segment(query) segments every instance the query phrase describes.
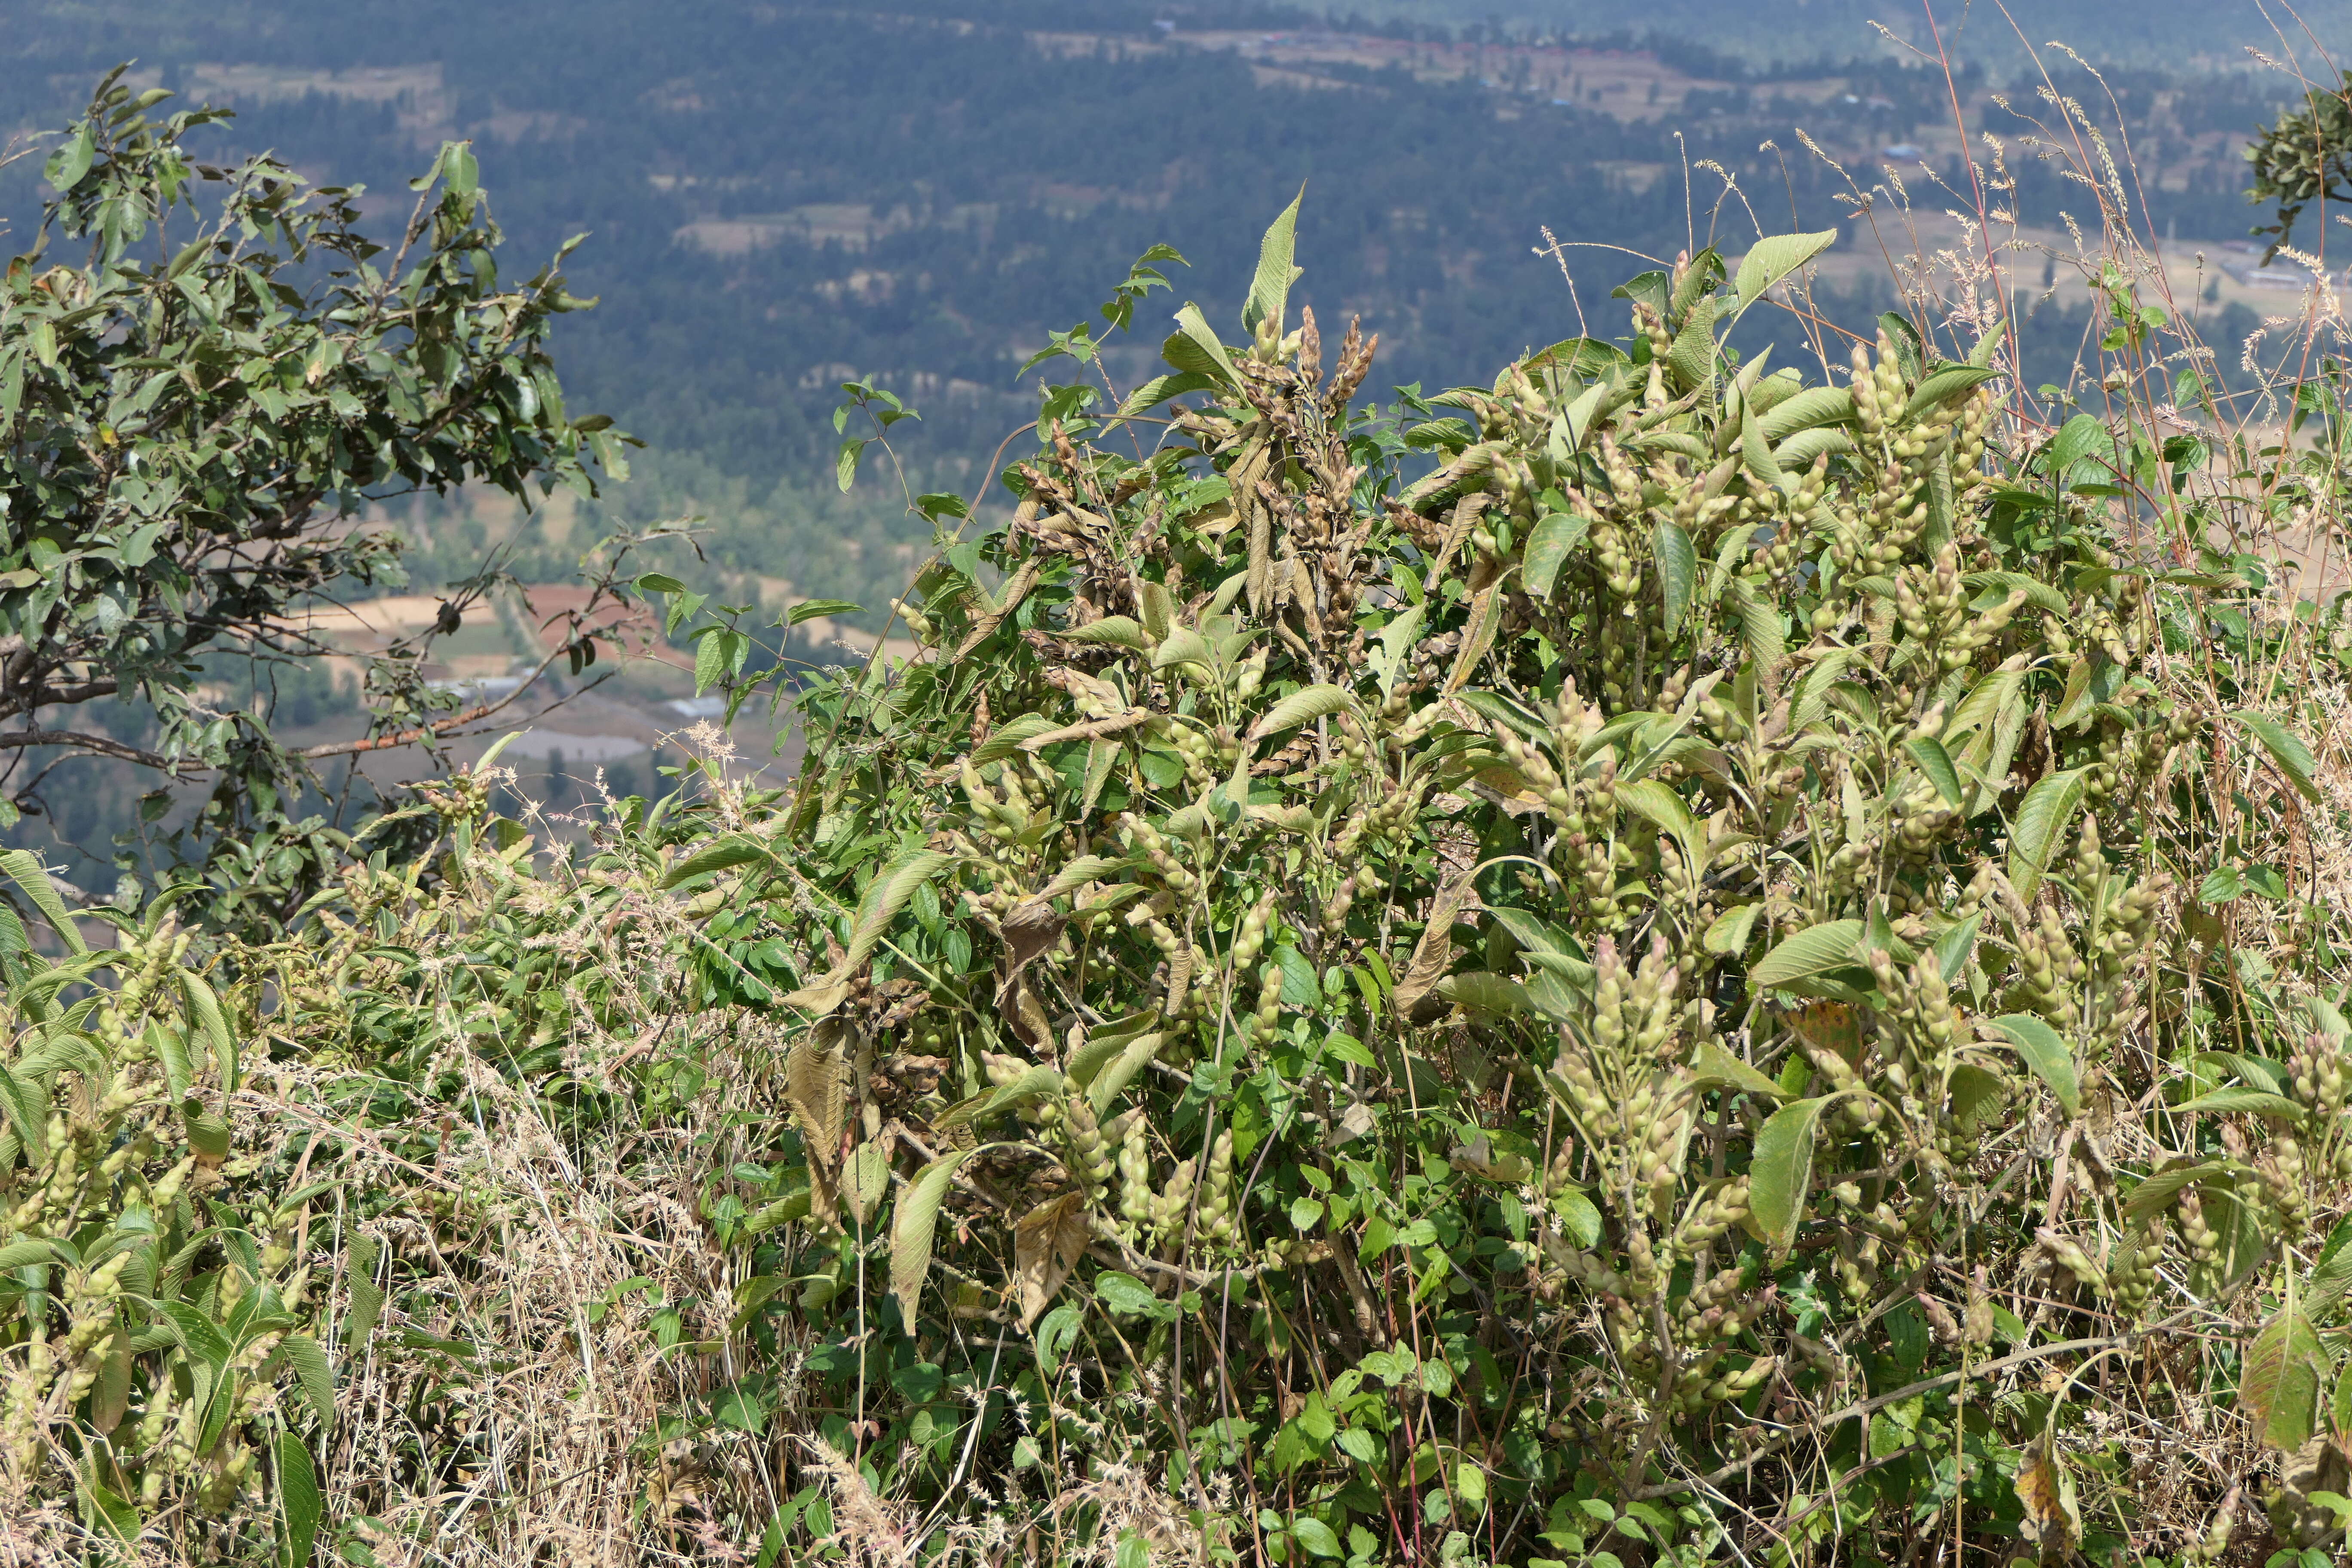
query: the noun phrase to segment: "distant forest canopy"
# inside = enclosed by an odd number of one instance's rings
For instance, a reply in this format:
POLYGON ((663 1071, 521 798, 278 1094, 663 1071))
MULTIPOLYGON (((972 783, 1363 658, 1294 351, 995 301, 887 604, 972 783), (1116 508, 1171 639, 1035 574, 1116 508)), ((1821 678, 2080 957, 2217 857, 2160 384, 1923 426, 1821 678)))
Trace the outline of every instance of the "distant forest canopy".
MULTIPOLYGON (((1712 43, 1599 39, 1652 56, 1640 79, 1528 87, 1533 26, 1408 21, 1260 6, 1047 0, 900 0, 889 16, 792 4, 333 5, 245 2, 32 7, 13 40, 31 68, 0 79, 0 121, 21 130, 62 123, 99 69, 135 56, 147 78, 238 109, 222 153, 274 145, 320 181, 366 184, 389 231, 439 139, 474 136, 512 266, 533 265, 572 233, 592 236, 572 262, 574 289, 603 304, 565 322, 556 350, 576 397, 652 443, 637 479, 606 503, 639 517, 702 511, 714 566, 877 606, 902 584, 902 558, 879 545, 922 536, 870 482, 846 501, 827 496, 838 383, 860 375, 897 390, 925 416, 905 446, 931 487, 971 490, 998 437, 1034 409, 1014 373, 1049 331, 1078 321, 1147 246, 1181 236, 1191 263, 1138 319, 1135 351, 1108 362, 1131 384, 1175 301, 1197 298, 1216 320, 1233 317, 1265 220, 1305 184, 1298 294, 1335 331, 1354 313, 1382 338, 1370 387, 1446 386, 1579 328, 1578 308, 1540 232, 1670 258, 1695 236, 1736 255, 1762 226, 1856 229, 1843 177, 1798 143, 1801 127, 1873 184, 1884 147, 1950 137, 1948 84, 1824 0, 1793 10, 1689 2, 1648 12, 1712 43), (1170 46, 1223 29, 1349 28, 1428 44, 1493 43, 1488 79, 1421 79, 1403 66, 1340 61, 1273 69, 1232 50, 1170 46), (1763 10, 1797 22, 1811 64, 1747 55, 1714 21, 1763 10), (1725 202, 1713 163, 1745 193, 1725 202)), ((2279 74, 2132 69, 2059 81, 2105 116, 2110 89, 2131 124, 2160 230, 2205 241, 2247 232, 2238 143, 2294 92, 2279 74)), ((2060 381, 2088 320, 2079 294, 2037 307, 2024 336, 2030 376, 2060 381)), ((2021 155, 2015 204, 2029 222, 2095 221, 2089 193, 2021 155)), ((2032 84, 1961 56, 1958 83, 1973 118, 2011 138, 2032 128, 1986 101, 1997 90, 2035 109, 2032 84)), ((444 525, 416 563, 425 584, 477 569, 478 540, 444 525)), ((1861 324, 1896 300, 1874 274, 1825 298, 1832 315, 1861 324)), ((1633 264, 1607 250, 1569 252, 1581 285, 1602 291, 1633 264)), ((25 230, 38 160, 1 174, 0 206, 25 230)), ((517 559, 524 576, 564 577, 578 538, 517 559)), ((2243 306, 2213 309, 2209 338, 2235 344, 2255 321, 2243 306)), ((1795 331, 1758 316, 1744 347, 1802 351, 1795 331)), ((1923 211, 1956 205, 1911 159, 1906 179, 1923 211)), ((1928 152, 1951 186, 1967 189, 1955 151, 1928 152)))

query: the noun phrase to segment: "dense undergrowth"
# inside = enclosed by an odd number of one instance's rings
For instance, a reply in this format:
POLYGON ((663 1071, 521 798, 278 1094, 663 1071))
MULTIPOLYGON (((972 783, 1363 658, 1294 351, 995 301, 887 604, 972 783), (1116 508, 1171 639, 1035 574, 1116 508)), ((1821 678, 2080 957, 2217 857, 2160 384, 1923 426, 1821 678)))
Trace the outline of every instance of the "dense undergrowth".
MULTIPOLYGON (((1290 214, 1269 233, 1239 345, 1182 311, 1165 376, 1121 400, 1065 388, 1012 468, 1013 521, 943 543, 901 606, 925 656, 832 673, 801 691, 811 762, 789 791, 747 788, 712 731, 667 799, 607 802, 581 852, 544 853, 552 824, 499 816, 496 763, 429 789, 274 942, 214 935, 191 906, 71 914, 23 857, 10 868, 54 934, 0 919, 11 1032, 0 1098, 0 1556, 96 1561, 1595 1563, 2330 1561, 2350 1516, 2344 966, 2343 628, 2282 585, 2261 547, 2337 548, 2345 414, 2332 371, 2297 392, 2284 426, 2225 426, 2123 271, 2110 277, 2113 416, 2039 420, 2002 379, 1998 325, 1946 358, 1900 317, 1804 375, 1720 347, 1742 312, 1782 309, 1824 236, 1761 240, 1732 273, 1709 251, 1624 285, 1625 337, 1563 342, 1429 403, 1356 409, 1376 345, 1289 318, 1290 214)), ((740 644, 714 622, 705 676, 724 683, 740 644)))

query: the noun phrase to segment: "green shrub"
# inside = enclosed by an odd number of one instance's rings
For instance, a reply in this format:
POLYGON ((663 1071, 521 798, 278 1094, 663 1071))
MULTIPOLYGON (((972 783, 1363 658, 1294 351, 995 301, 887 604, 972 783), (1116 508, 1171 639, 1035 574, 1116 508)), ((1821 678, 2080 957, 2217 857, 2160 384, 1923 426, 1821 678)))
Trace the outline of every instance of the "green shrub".
POLYGON ((213 1560, 308 1562, 322 1512, 314 1442, 333 1426, 333 1376, 321 1340, 321 1294, 301 1253, 313 1204, 335 1184, 325 1180, 297 1190, 247 1181, 264 1162, 234 1151, 228 1113, 246 1046, 163 900, 110 947, 90 951, 32 857, 19 850, 5 858, 18 887, 47 912, 68 952, 54 961, 33 952, 16 916, 0 909, 0 968, 5 968, 15 1047, 0 1068, 0 1499, 33 1539, 10 1541, 11 1554, 56 1543, 33 1504, 70 1495, 87 1542, 126 1545, 159 1521, 157 1539, 213 1560))
MULTIPOLYGON (((576 1550, 798 1558, 1656 1563, 1906 1561, 1945 1551, 2179 1563, 2248 1539, 2315 1551, 2339 1530, 2352 1383, 2339 1373, 2347 1279, 2344 1021, 2305 982, 2335 963, 2324 915, 2292 946, 2231 938, 2279 821, 2314 839, 2330 795, 2265 682, 2318 647, 2215 542, 2227 506, 2318 497, 2325 475, 2199 476, 2205 451, 2079 420, 2029 442, 1996 401, 1991 363, 1943 362, 1894 319, 1829 386, 1727 353, 1723 336, 1826 237, 1763 240, 1730 278, 1710 252, 1626 284, 1631 348, 1578 339, 1391 415, 1351 410, 1376 345, 1286 321, 1290 215, 1270 232, 1238 346, 1186 308, 1158 378, 1113 408, 1082 384, 1052 392, 1009 524, 943 545, 900 606, 925 656, 830 675, 802 693, 811 760, 789 792, 746 789, 712 753, 665 801, 614 801, 583 855, 540 857, 482 769, 413 807, 420 859, 376 855, 287 941, 217 958, 278 1087, 335 1134, 302 1162, 345 1189, 342 1237, 399 1235, 397 1259, 318 1245, 299 1262, 384 1331, 341 1339, 370 1368, 321 1475, 339 1547, 504 1563, 576 1550)), ((263 1241, 303 1199, 288 1152, 250 1117, 243 1174, 194 1198, 177 1246, 215 1226, 192 1310, 289 1292, 263 1241)), ((45 1054, 55 1036, 170 1003, 151 979, 48 1012, 28 958, 11 980, 15 1062, 75 1117, 114 1068, 45 1054)), ((30 1496, 117 1452, 90 1392, 66 1385, 0 1479, 30 1496)), ((49 1167, 0 1161, 12 1245, 100 1256, 137 1186, 89 1187, 71 1222, 14 1218, 49 1167)), ((147 1528, 189 1557, 234 1560, 296 1509, 265 1488, 222 1531, 166 1509, 147 1528)), ((7 1365, 70 1362, 27 1289, 0 1299, 7 1365)), ((175 1337, 131 1363, 139 1420, 197 1365, 175 1337)), ((163 1050, 121 1066, 129 1125, 181 1098, 163 1050)), ((306 1426, 282 1394, 222 1440, 292 1456, 306 1426)), ((706 681, 742 665, 713 621, 706 681)))
MULTIPOLYGON (((1895 317, 1830 386, 1726 352, 1725 330, 1832 237, 1762 240, 1731 279, 1711 252, 1629 282, 1633 346, 1563 342, 1393 423, 1349 410, 1373 352, 1351 329, 1331 365, 1312 315, 1288 325, 1289 215, 1269 234, 1238 347, 1185 310, 1160 378, 1108 413, 1052 395, 1010 526, 950 547, 916 584, 907 618, 934 657, 845 677, 814 696, 814 759, 774 838, 721 840, 707 864, 747 867, 704 970, 713 1001, 765 1002, 750 953, 791 953, 789 1096, 822 1247, 792 1262, 803 1310, 856 1309, 837 1366, 877 1392, 911 1366, 990 1367, 1015 1412, 976 1433, 937 1389, 824 1424, 897 1494, 951 1514, 972 1476, 1037 1510, 1118 1468, 1148 1467, 1214 1552, 1461 1561, 1899 1552, 1927 1532, 2066 1551, 2199 1550, 2214 1489, 2173 1458, 2094 1439, 2113 1378, 2143 1382, 2243 1292, 2324 1260, 2250 1350, 2239 1394, 2261 1439, 2289 1451, 2352 1417, 2310 1313, 2340 1311, 2344 1232, 2318 1247, 2346 1173, 2340 1019, 2315 1000, 2288 1060, 2207 1052, 2146 956, 2178 886, 2166 835, 2213 723, 2159 645, 2202 579, 2168 571, 2138 530, 2194 531, 2181 499, 2098 506, 2143 459, 2086 417, 2025 459, 2002 460, 1990 363, 1941 362, 1895 317), (1147 458, 1129 433, 1162 401, 1191 393, 1147 458), (866 1287, 887 1231, 891 1300, 866 1287), (1443 462, 1401 485, 1407 452, 1443 462)), ((2309 752, 2275 722, 2252 721, 2273 788, 2311 790, 2309 752)), ((2186 1396, 2148 1395, 2149 1420, 2190 1421, 2186 1396)))

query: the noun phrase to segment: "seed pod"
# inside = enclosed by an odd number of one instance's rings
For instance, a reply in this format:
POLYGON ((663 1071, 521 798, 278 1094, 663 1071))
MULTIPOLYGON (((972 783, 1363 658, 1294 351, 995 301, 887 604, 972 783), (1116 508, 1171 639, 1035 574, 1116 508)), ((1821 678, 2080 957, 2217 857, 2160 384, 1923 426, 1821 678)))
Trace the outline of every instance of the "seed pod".
POLYGON ((1220 1132, 1213 1145, 1202 1183, 1202 1211, 1203 1237, 1213 1242, 1228 1242, 1236 1235, 1232 1184, 1233 1157, 1233 1135, 1229 1129, 1220 1132))
POLYGON ((1153 1227, 1157 1238, 1164 1240, 1181 1237, 1196 1195, 1195 1162, 1189 1159, 1178 1163, 1154 1205, 1153 1227))
POLYGON ((1122 1217, 1137 1226, 1149 1226, 1154 1222, 1156 1208, 1150 1184, 1150 1164, 1147 1133, 1139 1117, 1127 1125, 1126 1135, 1118 1144, 1118 1165, 1120 1180, 1120 1213, 1122 1217))

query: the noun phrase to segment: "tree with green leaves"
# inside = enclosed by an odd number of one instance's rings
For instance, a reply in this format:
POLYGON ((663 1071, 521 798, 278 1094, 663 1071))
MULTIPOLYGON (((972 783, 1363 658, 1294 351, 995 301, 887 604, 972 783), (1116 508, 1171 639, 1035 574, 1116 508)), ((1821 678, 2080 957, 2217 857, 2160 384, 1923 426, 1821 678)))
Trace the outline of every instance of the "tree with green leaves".
MULTIPOLYGON (((489 485, 529 501, 530 485, 595 493, 595 470, 624 478, 623 437, 604 416, 570 418, 547 345, 555 318, 589 303, 566 292, 561 264, 576 239, 524 282, 500 284, 499 239, 468 143, 446 143, 424 176, 395 247, 363 235, 360 188, 313 187, 271 153, 217 167, 199 161, 191 134, 229 117, 209 107, 151 118, 164 91, 131 92, 118 68, 47 154, 48 195, 37 236, 0 278, 0 819, 37 805, 39 780, 58 757, 105 755, 172 779, 218 778, 197 837, 304 840, 298 860, 314 864, 333 847, 286 816, 318 760, 407 740, 436 740, 490 716, 427 689, 420 668, 433 637, 453 631, 495 574, 455 584, 436 626, 373 662, 370 737, 292 752, 275 742, 263 717, 209 707, 201 684, 208 661, 229 656, 275 663, 322 651, 305 608, 402 581, 399 538, 361 520, 371 501, 489 485), (75 715, 105 698, 135 698, 153 709, 156 740, 134 745, 75 715)), ((565 648, 577 662, 585 636, 575 626, 565 648)))
POLYGON ((2277 203, 2277 223, 2252 232, 2274 236, 2270 255, 2285 244, 2303 208, 2315 202, 2352 200, 2352 72, 2347 72, 2341 88, 2310 89, 2301 106, 2282 112, 2274 122, 2261 127, 2244 153, 2252 169, 2253 184, 2247 194, 2251 203, 2277 203))

